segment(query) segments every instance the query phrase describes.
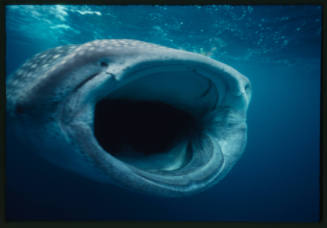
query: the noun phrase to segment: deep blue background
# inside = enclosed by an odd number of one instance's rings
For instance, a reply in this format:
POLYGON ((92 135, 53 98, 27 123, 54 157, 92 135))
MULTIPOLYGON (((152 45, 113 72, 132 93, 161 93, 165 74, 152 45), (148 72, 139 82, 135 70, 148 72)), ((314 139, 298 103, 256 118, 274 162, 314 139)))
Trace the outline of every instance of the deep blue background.
POLYGON ((189 197, 173 199, 159 198, 126 191, 111 185, 100 184, 58 168, 40 158, 27 148, 7 147, 6 217, 11 220, 160 220, 271 221, 317 221, 319 217, 319 169, 320 93, 321 7, 315 6, 225 6, 196 7, 146 6, 135 7, 65 6, 7 6, 6 22, 7 38, 7 77, 27 59, 37 52, 63 44, 82 43, 96 39, 115 38, 132 38, 201 53, 231 65, 249 78, 252 84, 253 94, 248 113, 248 144, 243 156, 225 179, 206 192, 189 197))

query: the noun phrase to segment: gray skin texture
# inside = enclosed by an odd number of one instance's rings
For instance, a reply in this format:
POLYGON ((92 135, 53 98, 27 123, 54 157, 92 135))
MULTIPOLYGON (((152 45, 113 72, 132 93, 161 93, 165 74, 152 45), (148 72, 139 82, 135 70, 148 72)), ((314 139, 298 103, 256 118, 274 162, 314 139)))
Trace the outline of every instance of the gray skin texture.
POLYGON ((225 177, 243 153, 247 139, 246 113, 251 97, 251 87, 248 79, 232 67, 202 55, 135 40, 112 40, 97 40, 79 45, 62 46, 37 54, 20 67, 6 82, 8 138, 21 146, 29 148, 57 166, 74 172, 97 181, 119 185, 130 190, 162 196, 174 197, 188 195, 202 191, 215 184, 225 177), (194 115, 204 126, 196 139, 181 140, 180 144, 165 155, 136 161, 133 157, 119 159, 113 156, 102 148, 94 136, 93 123, 95 104, 100 100, 111 95, 115 98, 162 101, 194 115), (192 155, 187 164, 181 165, 185 159, 185 154, 192 155))

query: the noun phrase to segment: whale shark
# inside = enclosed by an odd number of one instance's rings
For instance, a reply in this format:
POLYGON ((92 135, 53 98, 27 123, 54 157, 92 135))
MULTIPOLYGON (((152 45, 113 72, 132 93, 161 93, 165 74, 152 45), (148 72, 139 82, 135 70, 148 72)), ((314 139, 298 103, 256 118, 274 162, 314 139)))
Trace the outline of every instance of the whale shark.
MULTIPOLYGON (((206 56, 200 54, 141 41, 125 39, 107 39, 88 42, 83 44, 60 46, 37 54, 27 61, 6 80, 6 95, 7 139, 22 148, 26 148, 54 164, 58 167, 102 183, 114 184, 131 191, 168 197, 181 197, 201 192, 215 185, 227 175, 243 154, 247 140, 247 112, 251 97, 251 85, 249 79, 230 66, 206 56)), ((8 155, 16 152, 7 150, 8 155)))

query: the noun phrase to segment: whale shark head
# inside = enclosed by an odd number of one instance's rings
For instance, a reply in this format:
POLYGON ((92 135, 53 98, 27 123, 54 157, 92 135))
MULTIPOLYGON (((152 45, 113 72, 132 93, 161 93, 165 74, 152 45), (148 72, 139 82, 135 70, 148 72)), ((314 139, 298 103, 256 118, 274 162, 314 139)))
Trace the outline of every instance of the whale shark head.
POLYGON ((202 191, 215 184, 227 174, 243 153, 247 139, 246 113, 251 97, 251 87, 248 79, 230 66, 198 54, 134 40, 98 40, 79 45, 62 46, 37 54, 16 71, 7 81, 6 89, 7 103, 7 138, 15 138, 14 142, 23 148, 28 147, 48 160, 61 167, 98 181, 115 184, 128 189, 163 196, 183 196, 202 191))

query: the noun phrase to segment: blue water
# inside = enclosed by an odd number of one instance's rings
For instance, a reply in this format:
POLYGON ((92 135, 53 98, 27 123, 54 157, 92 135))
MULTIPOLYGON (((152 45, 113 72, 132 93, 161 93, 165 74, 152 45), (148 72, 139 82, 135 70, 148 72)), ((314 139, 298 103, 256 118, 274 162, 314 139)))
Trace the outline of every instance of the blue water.
POLYGON ((71 6, 67 5, 49 6, 36 6, 23 5, 6 7, 6 31, 7 45, 6 56, 7 78, 27 59, 38 52, 61 45, 82 43, 96 39, 122 38, 135 39, 200 53, 231 65, 250 79, 253 90, 252 100, 248 112, 248 143, 243 156, 224 180, 212 188, 200 194, 184 198, 168 199, 128 192, 114 186, 94 182, 56 167, 40 158, 27 148, 21 157, 14 157, 14 148, 7 148, 7 166, 6 217, 11 220, 98 220, 225 221, 319 221, 319 212, 320 94, 321 34, 321 7, 301 5, 295 6, 113 6, 71 6))

